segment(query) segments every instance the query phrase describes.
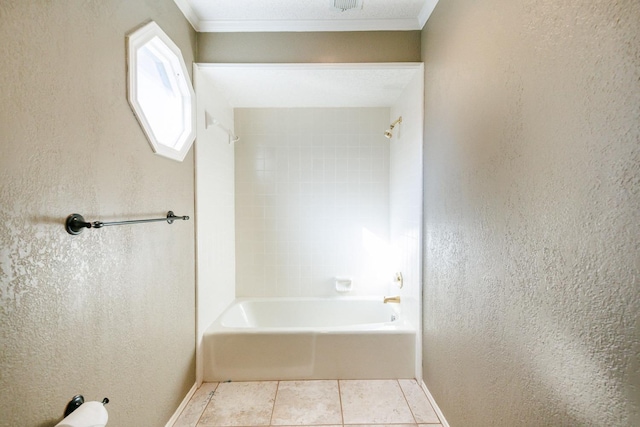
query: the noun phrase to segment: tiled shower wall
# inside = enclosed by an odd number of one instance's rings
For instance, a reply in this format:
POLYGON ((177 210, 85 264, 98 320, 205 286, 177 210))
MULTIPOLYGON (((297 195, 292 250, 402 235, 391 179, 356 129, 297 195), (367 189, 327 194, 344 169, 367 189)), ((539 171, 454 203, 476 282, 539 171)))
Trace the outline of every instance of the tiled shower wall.
POLYGON ((254 296, 335 296, 334 280, 335 276, 350 276, 354 281, 353 295, 381 295, 388 292, 392 271, 389 253, 389 142, 383 135, 389 120, 389 108, 303 108, 299 109, 235 109, 235 125, 240 141, 236 143, 235 171, 236 193, 236 293, 237 297, 254 296))

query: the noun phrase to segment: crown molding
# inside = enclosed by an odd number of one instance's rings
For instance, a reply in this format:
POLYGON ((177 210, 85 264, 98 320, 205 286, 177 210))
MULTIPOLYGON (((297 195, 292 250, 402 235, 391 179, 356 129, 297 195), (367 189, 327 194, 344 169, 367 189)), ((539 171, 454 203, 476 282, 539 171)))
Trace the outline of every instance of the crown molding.
POLYGON ((396 19, 394 20, 238 20, 240 21, 221 20, 199 21, 199 29, 196 31, 205 32, 322 32, 355 31, 402 31, 421 30, 419 19, 396 19))
POLYGON ((187 0, 174 0, 174 2, 178 7, 185 17, 189 22, 196 32, 201 32, 200 25, 200 19, 192 8, 187 0))
POLYGON ((421 30, 428 20, 436 6, 439 0, 425 0, 425 3, 418 16, 419 26, 421 30))

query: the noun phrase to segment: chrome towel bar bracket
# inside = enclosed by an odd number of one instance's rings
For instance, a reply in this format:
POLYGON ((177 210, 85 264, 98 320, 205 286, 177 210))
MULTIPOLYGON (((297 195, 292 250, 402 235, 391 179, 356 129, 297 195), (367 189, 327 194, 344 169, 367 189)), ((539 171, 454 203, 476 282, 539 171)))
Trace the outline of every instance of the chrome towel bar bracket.
POLYGON ((135 224, 153 222, 165 221, 169 224, 171 224, 176 220, 190 220, 189 216, 176 216, 173 211, 168 211, 166 218, 147 219, 123 221, 105 222, 96 221, 92 222, 86 222, 83 216, 75 213, 68 216, 65 223, 65 228, 68 233, 74 235, 80 234, 84 228, 101 228, 106 226, 123 225, 135 224))

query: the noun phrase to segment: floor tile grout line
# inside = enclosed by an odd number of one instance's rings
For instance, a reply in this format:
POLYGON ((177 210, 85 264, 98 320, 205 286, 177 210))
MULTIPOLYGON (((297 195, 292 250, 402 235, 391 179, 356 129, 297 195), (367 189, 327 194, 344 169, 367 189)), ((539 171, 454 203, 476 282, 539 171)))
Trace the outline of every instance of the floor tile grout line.
MULTIPOLYGON (((203 416, 206 410, 206 409, 211 402, 216 391, 220 384, 220 382, 217 382, 216 386, 212 392, 210 392, 209 397, 206 404, 204 405, 203 409, 200 414, 197 421, 196 422, 195 427, 198 427, 203 416)), ((204 382, 201 384, 201 388, 205 384, 204 382)))
POLYGON ((345 424, 344 419, 344 415, 342 399, 342 393, 339 379, 337 379, 338 392, 339 398, 340 407, 341 425, 344 426, 345 424))
MULTIPOLYGON (((437 425, 442 426, 442 421, 440 418, 440 416, 436 411, 431 401, 427 395, 425 391, 416 378, 416 383, 419 389, 420 389, 421 395, 425 397, 427 401, 429 407, 433 412, 435 416, 438 421, 437 423, 430 423, 437 425)), ((427 424, 431 424, 429 423, 424 423, 427 424)))
POLYGON ((281 382, 282 381, 278 380, 274 397, 274 399, 272 407, 271 414, 268 425, 271 426, 273 425, 273 418, 275 410, 275 407, 277 399, 279 388, 281 382))
POLYGON ((406 396, 405 392, 400 383, 398 379, 394 380, 397 382, 398 386, 399 387, 407 405, 414 420, 416 425, 419 424, 412 408, 406 396))

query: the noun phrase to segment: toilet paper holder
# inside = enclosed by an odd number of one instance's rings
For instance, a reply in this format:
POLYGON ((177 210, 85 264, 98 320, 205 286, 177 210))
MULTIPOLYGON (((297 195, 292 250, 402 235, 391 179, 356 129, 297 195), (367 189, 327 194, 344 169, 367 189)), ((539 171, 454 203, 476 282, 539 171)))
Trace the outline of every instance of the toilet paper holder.
MULTIPOLYGON (((64 412, 64 417, 66 417, 73 412, 80 406, 85 402, 84 397, 81 395, 75 395, 68 403, 64 412)), ((105 405, 109 403, 109 399, 105 397, 102 401, 102 404, 105 405)))

